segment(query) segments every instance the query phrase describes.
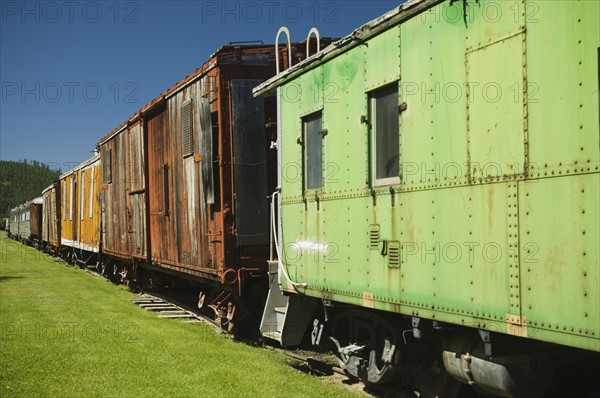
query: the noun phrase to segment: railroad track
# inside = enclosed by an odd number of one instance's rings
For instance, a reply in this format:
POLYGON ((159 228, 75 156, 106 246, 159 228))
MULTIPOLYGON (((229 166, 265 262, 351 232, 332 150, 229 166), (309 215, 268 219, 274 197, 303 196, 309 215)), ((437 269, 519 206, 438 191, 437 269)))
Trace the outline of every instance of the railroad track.
POLYGON ((169 319, 178 319, 186 323, 204 323, 214 327, 219 333, 226 333, 226 331, 220 327, 220 325, 208 317, 184 304, 175 301, 157 293, 143 293, 131 298, 129 300, 144 310, 156 313, 158 318, 169 319))
MULTIPOLYGON (((191 308, 187 305, 166 296, 154 292, 152 293, 143 293, 129 299, 130 301, 146 311, 155 312, 158 318, 169 319, 177 319, 187 323, 202 323, 210 325, 218 332, 232 337, 234 336, 224 329, 216 322, 209 317, 203 314, 197 309, 191 308)), ((279 352, 296 361, 292 366, 302 371, 321 376, 329 376, 335 374, 346 376, 348 375, 338 366, 334 355, 328 354, 314 353, 307 351, 291 351, 269 346, 264 347, 273 351, 279 352), (303 365, 299 367, 299 363, 303 365)))

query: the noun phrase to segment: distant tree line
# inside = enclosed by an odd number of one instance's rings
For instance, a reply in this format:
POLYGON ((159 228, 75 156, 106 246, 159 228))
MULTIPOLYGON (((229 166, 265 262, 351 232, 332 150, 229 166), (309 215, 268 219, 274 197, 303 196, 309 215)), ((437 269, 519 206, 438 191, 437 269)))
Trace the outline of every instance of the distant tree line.
POLYGON ((41 195, 41 191, 51 184, 53 181, 58 179, 62 171, 51 169, 49 165, 35 160, 31 161, 24 160, 18 161, 0 161, 0 224, 4 223, 4 219, 9 215, 11 209, 41 195))

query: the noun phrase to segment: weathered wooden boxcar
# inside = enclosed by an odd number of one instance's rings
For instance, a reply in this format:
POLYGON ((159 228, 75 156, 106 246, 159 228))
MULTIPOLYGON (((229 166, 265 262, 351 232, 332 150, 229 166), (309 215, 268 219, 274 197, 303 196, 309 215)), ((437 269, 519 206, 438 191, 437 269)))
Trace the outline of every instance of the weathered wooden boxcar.
MULTIPOLYGON (((145 265, 161 271, 203 281, 212 281, 216 287, 207 301, 218 314, 228 307, 230 321, 235 311, 235 297, 244 294, 247 281, 260 279, 264 283, 268 253, 269 231, 268 195, 275 188, 274 153, 268 148, 275 135, 275 106, 272 100, 254 99, 251 92, 254 87, 274 74, 276 56, 273 46, 262 45, 227 45, 221 48, 200 68, 146 106, 121 126, 98 143, 103 169, 102 195, 103 223, 103 253, 123 263, 123 269, 119 273, 124 276, 129 268, 139 270, 138 265, 145 265)), ((303 46, 296 46, 294 55, 301 58, 303 46)), ((127 277, 140 280, 138 272, 127 277)))
POLYGON ((279 267, 281 288, 292 297, 287 305, 274 281, 271 304, 264 313, 263 333, 286 344, 297 343, 308 321, 314 321, 313 338, 329 335, 349 372, 371 383, 385 382, 401 374, 424 396, 455 396, 457 379, 493 396, 541 396, 551 386, 552 364, 565 364, 565 353, 573 353, 568 369, 578 368, 577 383, 566 381, 573 388, 584 385, 585 374, 597 372, 600 343, 600 306, 599 227, 600 170, 599 91, 600 3, 592 1, 463 1, 413 0, 362 27, 344 39, 260 86, 255 93, 277 93, 280 104, 278 144, 281 152, 280 193, 279 267))
POLYGON ((42 193, 42 209, 43 213, 42 222, 42 241, 47 251, 55 252, 61 246, 61 238, 60 234, 61 226, 61 186, 60 181, 55 181, 54 183, 45 189, 42 193))
POLYGON ((98 197, 101 175, 99 154, 86 161, 60 176, 61 208, 61 220, 60 237, 61 245, 68 249, 66 253, 70 260, 84 264, 90 263, 95 258, 94 254, 99 252, 100 244, 100 207, 98 197))
POLYGON ((31 201, 29 206, 30 220, 30 234, 29 239, 32 244, 38 245, 41 243, 42 233, 43 201, 42 197, 38 197, 31 201))

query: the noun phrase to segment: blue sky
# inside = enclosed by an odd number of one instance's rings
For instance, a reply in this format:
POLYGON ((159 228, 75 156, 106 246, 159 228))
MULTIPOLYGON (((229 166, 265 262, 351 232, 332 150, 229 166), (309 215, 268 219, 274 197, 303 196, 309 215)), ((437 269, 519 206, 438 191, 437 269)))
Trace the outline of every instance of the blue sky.
POLYGON ((220 46, 230 41, 261 40, 271 44, 280 25, 289 26, 294 41, 304 41, 310 27, 316 26, 324 37, 340 37, 349 34, 357 27, 397 6, 401 1, 177 1, 14 1, 0 0, 0 160, 37 160, 50 164, 52 168, 65 170, 91 156, 96 142, 147 103, 197 68, 220 46))

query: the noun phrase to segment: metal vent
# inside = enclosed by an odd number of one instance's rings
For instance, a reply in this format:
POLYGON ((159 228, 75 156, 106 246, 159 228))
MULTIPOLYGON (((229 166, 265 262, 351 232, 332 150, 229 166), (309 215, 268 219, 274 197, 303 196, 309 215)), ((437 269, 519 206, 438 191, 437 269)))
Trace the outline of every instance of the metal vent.
POLYGON ((369 246, 371 250, 377 250, 379 245, 380 235, 380 228, 379 224, 371 224, 369 227, 369 236, 370 242, 369 246))
POLYGON ((192 122, 191 115, 192 117, 191 106, 191 101, 187 101, 182 104, 181 112, 182 124, 182 153, 184 158, 193 154, 192 126, 192 122))
POLYGON ((391 267, 396 267, 396 268, 400 266, 400 242, 398 241, 388 241, 388 266, 391 267))

